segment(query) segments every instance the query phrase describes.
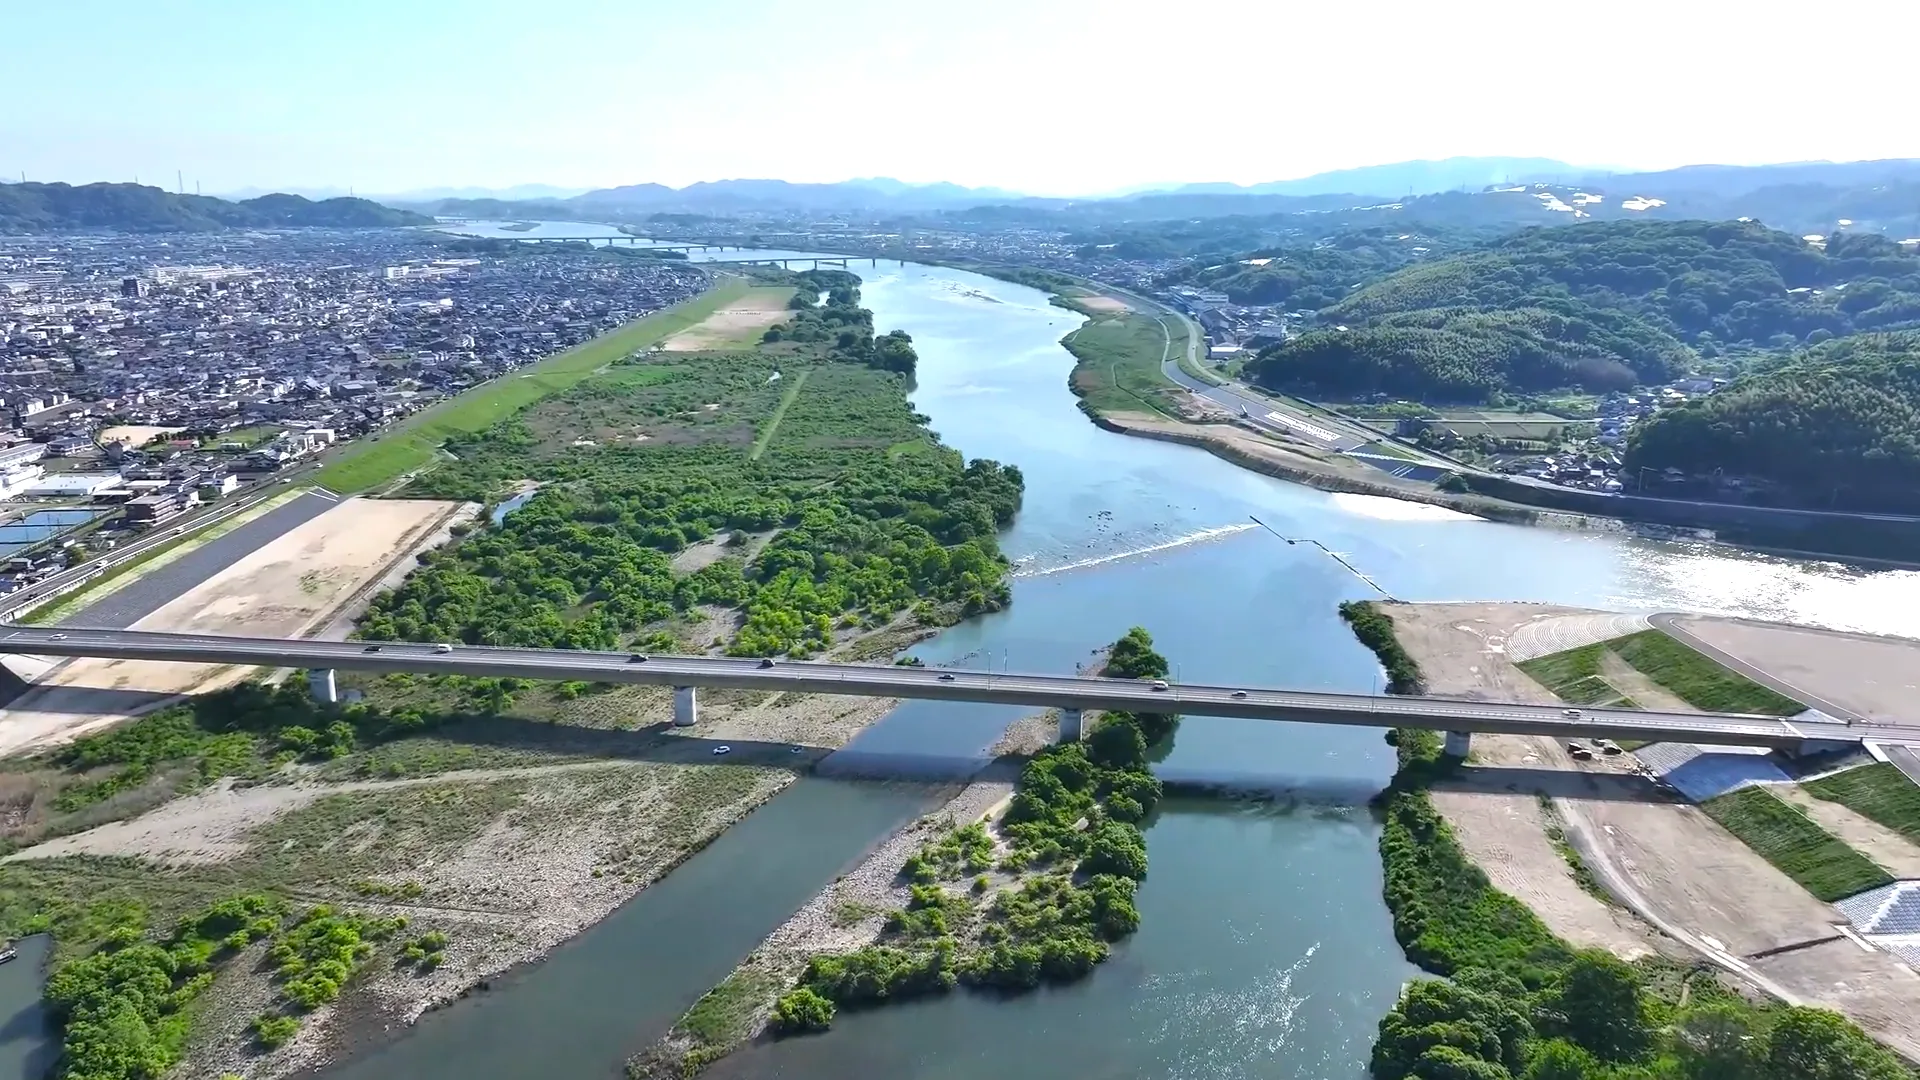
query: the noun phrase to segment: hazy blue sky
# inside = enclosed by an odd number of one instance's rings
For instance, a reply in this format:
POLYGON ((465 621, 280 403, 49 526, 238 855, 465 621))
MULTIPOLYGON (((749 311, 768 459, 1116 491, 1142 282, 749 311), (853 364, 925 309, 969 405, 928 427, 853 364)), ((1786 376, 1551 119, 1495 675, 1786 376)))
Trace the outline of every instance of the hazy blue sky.
POLYGON ((1813 4, 1670 0, 1659 3, 1476 3, 1442 0, 1199 0, 1072 3, 1039 0, 837 0, 813 3, 713 0, 0 0, 6 54, 0 88, 0 174, 46 180, 132 179, 172 184, 176 168, 211 192, 249 187, 352 186, 362 192, 537 182, 574 186, 771 176, 812 182, 875 175, 1079 194, 1168 179, 1262 181, 1369 163, 1470 154, 1541 155, 1584 164, 1635 167, 1920 155, 1911 55, 1920 35, 1920 0, 1826 0, 1813 4))

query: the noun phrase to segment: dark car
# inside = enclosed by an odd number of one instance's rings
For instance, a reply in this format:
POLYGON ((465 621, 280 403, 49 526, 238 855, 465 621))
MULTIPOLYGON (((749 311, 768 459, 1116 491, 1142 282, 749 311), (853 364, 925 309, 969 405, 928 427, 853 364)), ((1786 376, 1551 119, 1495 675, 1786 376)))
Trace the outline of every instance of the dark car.
POLYGON ((770 657, 762 658, 758 666, 761 668, 771 668, 776 666, 777 662, 774 658, 770 657))
POLYGON ((377 644, 365 646, 363 651, 369 653, 381 652, 381 646, 377 644))
POLYGON ((648 658, 646 655, 636 653, 629 655, 628 662, 633 663, 642 663, 647 662, 648 658))
POLYGON ((955 675, 951 673, 942 673, 937 677, 941 681, 955 681, 955 675))

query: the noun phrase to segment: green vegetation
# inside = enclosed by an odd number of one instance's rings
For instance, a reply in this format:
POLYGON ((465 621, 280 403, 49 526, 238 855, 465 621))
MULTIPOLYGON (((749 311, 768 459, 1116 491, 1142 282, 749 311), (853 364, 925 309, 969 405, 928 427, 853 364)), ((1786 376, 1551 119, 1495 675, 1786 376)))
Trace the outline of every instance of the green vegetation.
POLYGON ((783 994, 776 1002, 770 1026, 776 1034, 787 1035, 823 1031, 829 1029, 836 1010, 834 1002, 808 987, 803 986, 783 994))
POLYGON ((649 315, 521 370, 461 393, 348 448, 316 473, 316 482, 338 492, 355 492, 386 484, 431 462, 442 443, 478 433, 536 402, 578 384, 606 366, 697 323, 747 291, 746 279, 726 278, 707 292, 683 303, 649 315))
MULTIPOLYGON (((1721 473, 1758 483, 1768 501, 1827 509, 1920 514, 1920 330, 1841 338, 1807 349, 1782 366, 1753 374, 1709 396, 1660 413, 1634 428, 1624 461, 1628 470, 1678 468, 1696 478, 1721 473)), ((1910 317, 1920 320, 1920 291, 1908 299, 1910 317)))
POLYGON ((261 895, 246 895, 223 901, 181 921, 163 941, 151 940, 139 912, 122 911, 98 950, 57 967, 44 991, 52 1021, 60 1027, 63 1042, 60 1075, 75 1080, 138 1080, 162 1075, 178 1061, 187 1035, 187 1006, 213 982, 215 968, 252 942, 272 933, 285 907, 279 900, 261 895))
POLYGON ((1458 240, 1432 229, 1413 236, 1399 226, 1344 230, 1325 244, 1296 244, 1259 248, 1223 261, 1212 255, 1198 259, 1170 275, 1170 280, 1224 292, 1231 303, 1249 305, 1284 305, 1290 308, 1314 310, 1334 305, 1347 296, 1354 283, 1386 274, 1458 246, 1458 240))
POLYGON ((259 1044, 265 1049, 277 1048, 291 1039, 299 1031, 300 1023, 297 1018, 281 1014, 262 1014, 253 1020, 252 1029, 259 1044))
POLYGON ((417 709, 385 710, 362 703, 327 705, 314 702, 298 676, 276 686, 257 682, 245 683, 145 715, 114 728, 81 737, 44 755, 37 763, 60 771, 49 781, 54 818, 32 830, 27 822, 8 829, 0 843, 9 848, 63 831, 66 818, 124 794, 143 791, 160 800, 226 776, 262 778, 288 761, 336 759, 356 749, 419 733, 436 724, 464 718, 458 714, 429 715, 417 709))
POLYGON ((1713 660, 1660 631, 1648 630, 1606 643, 1622 660, 1700 710, 1788 716, 1804 712, 1807 707, 1725 668, 1713 660))
POLYGON ((1183 350, 1186 344, 1162 319, 1133 312, 1096 314, 1091 320, 1065 337, 1061 342, 1077 359, 1070 380, 1071 389, 1081 400, 1081 408, 1098 416, 1113 412, 1148 412, 1177 417, 1171 399, 1180 389, 1166 377, 1161 365, 1171 351, 1183 350))
POLYGON ((1608 641, 1594 644, 1519 662, 1515 665, 1562 700, 1572 704, 1631 708, 1635 707, 1631 700, 1608 681, 1602 671, 1602 660, 1610 650, 1608 641))
POLYGON ((1801 784, 1803 790, 1817 797, 1840 804, 1916 842, 1920 842, 1920 789, 1891 762, 1878 762, 1834 774, 1801 784))
POLYGON ((811 370, 803 370, 788 383, 780 401, 756 438, 748 456, 750 460, 757 460, 762 456, 776 434, 780 424, 786 413, 805 385, 806 381, 811 374, 811 370))
POLYGON ((337 911, 323 904, 310 909, 300 919, 274 936, 268 954, 283 995, 294 1007, 309 1010, 336 1000, 343 984, 374 951, 374 942, 384 940, 405 926, 405 918, 371 919, 337 911))
MULTIPOLYGON (((1133 901, 1136 885, 1147 873, 1147 853, 1139 825, 1157 804, 1162 788, 1147 766, 1147 746, 1172 734, 1176 717, 1104 714, 1091 741, 1052 747, 1035 756, 1023 770, 999 830, 1008 848, 996 869, 1017 876, 1017 885, 995 890, 984 872, 995 868, 993 836, 978 822, 949 830, 910 856, 900 869, 912 897, 906 908, 889 913, 883 942, 845 954, 813 956, 795 988, 775 1004, 774 1030, 783 1033, 819 1030, 830 1024, 835 1007, 856 1007, 946 992, 959 985, 1017 992, 1083 977, 1108 957, 1110 944, 1137 930, 1139 915, 1133 901)), ((1105 675, 1137 679, 1165 673, 1167 665, 1143 629, 1135 627, 1111 647, 1105 675)))
POLYGON ((1694 707, 1705 711, 1790 716, 1805 712, 1805 706, 1741 676, 1659 630, 1646 631, 1521 662, 1515 665, 1563 700, 1576 704, 1628 708, 1640 707, 1609 681, 1603 672, 1603 658, 1610 654, 1694 707))
POLYGON ((1375 654, 1385 669, 1388 679, 1388 692, 1396 694, 1419 694, 1424 688, 1424 677, 1417 663, 1399 643, 1394 632, 1392 619, 1382 605, 1371 601, 1347 601, 1340 605, 1339 612, 1361 642, 1375 654))
POLYGON ((787 322, 768 329, 761 340, 768 343, 783 342, 809 343, 825 346, 827 358, 843 362, 861 364, 911 377, 918 359, 907 333, 897 330, 875 336, 871 312, 860 306, 859 277, 847 271, 817 269, 790 275, 795 283, 795 293, 789 304, 793 314, 787 322))
POLYGON ((1707 814, 1821 901, 1831 902, 1893 881, 1892 876, 1865 856, 1828 833, 1801 810, 1785 802, 1762 787, 1750 786, 1700 803, 1707 814))
POLYGON ((1780 349, 1862 331, 1896 329, 1920 322, 1920 259, 1877 234, 1847 233, 1834 237, 1824 251, 1754 222, 1630 221, 1523 230, 1466 252, 1409 266, 1349 294, 1321 314, 1326 329, 1303 334, 1260 355, 1259 381, 1347 400, 1374 393, 1431 401, 1493 401, 1515 393, 1538 393, 1570 388, 1601 392, 1660 382, 1728 355, 1780 349))
POLYGON ((293 227, 350 228, 382 228, 431 225, 434 219, 350 196, 313 202, 301 196, 277 193, 234 202, 206 196, 169 193, 160 188, 130 183, 96 183, 74 186, 63 183, 22 182, 0 186, 0 234, 89 231, 174 232, 216 231, 227 228, 293 227))
POLYGON ((1449 768, 1432 733, 1397 729, 1393 734, 1402 766, 1382 803, 1386 816, 1381 845, 1396 935, 1413 961, 1447 979, 1414 981, 1381 1023, 1370 1066, 1374 1080, 1652 1080, 1806 1080, 1912 1080, 1899 1060, 1838 1014, 1811 1008, 1756 1008, 1721 986, 1710 968, 1700 967, 1676 980, 1659 962, 1632 967, 1599 950, 1576 950, 1555 938, 1523 904, 1496 890, 1465 854, 1424 793, 1424 783, 1449 768))
POLYGON ((939 445, 907 403, 900 374, 817 357, 824 347, 781 344, 750 356, 691 356, 668 364, 627 361, 551 400, 454 445, 458 459, 416 482, 410 492, 480 499, 529 474, 549 485, 504 522, 430 555, 403 586, 376 599, 359 628, 365 638, 611 649, 664 633, 667 625, 704 607, 739 608, 745 621, 728 649, 736 655, 815 654, 847 637, 843 630, 884 626, 901 613, 936 623, 1002 607, 1010 599, 996 536, 1020 507, 1023 479, 1017 469, 982 460, 970 463, 939 445), (689 574, 673 571, 672 554, 721 534, 778 533, 750 559, 733 553, 689 574))

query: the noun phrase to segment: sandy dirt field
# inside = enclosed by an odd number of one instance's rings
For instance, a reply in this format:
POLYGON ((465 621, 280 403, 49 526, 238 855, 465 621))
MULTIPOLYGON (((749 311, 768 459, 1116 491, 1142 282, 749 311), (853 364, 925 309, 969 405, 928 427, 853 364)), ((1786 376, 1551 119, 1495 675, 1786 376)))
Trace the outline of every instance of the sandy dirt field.
POLYGON ((1680 627, 1701 641, 1763 671, 1787 686, 1827 700, 1871 722, 1920 723, 1920 641, 1872 636, 1723 618, 1688 617, 1677 620, 1680 627))
POLYGON ((664 344, 664 350, 670 352, 690 352, 723 348, 757 341, 762 331, 786 319, 789 312, 787 304, 795 292, 787 287, 755 287, 698 323, 670 337, 664 344))
MULTIPOLYGON (((316 627, 374 578, 385 573, 396 554, 407 552, 431 534, 457 504, 435 501, 350 499, 279 537, 135 624, 141 630, 284 637, 299 636, 316 627)), ((51 668, 33 688, 0 713, 0 754, 9 754, 74 737, 145 711, 179 694, 205 691, 242 679, 250 669, 234 666, 176 664, 81 658, 51 668)))
POLYGON ((138 448, 157 436, 176 434, 185 428, 145 425, 121 425, 104 429, 99 436, 99 441, 102 445, 116 441, 123 441, 133 447, 138 448))
POLYGON ((1117 313, 1130 311, 1132 307, 1119 298, 1105 295, 1082 295, 1071 298, 1075 304, 1097 313, 1117 313))
MULTIPOLYGON (((1559 854, 1539 834, 1539 815, 1518 805, 1548 793, 1572 843, 1613 894, 1665 934, 1780 996, 1841 1009, 1865 1028, 1905 1051, 1915 1043, 1908 1018, 1920 1004, 1920 978, 1891 957, 1858 949, 1801 949, 1762 961, 1749 959, 1756 952, 1830 938, 1842 919, 1697 809, 1675 801, 1634 771, 1631 755, 1576 763, 1556 739, 1479 736, 1468 768, 1434 792, 1435 803, 1498 886, 1526 901, 1556 933, 1578 942, 1594 942, 1623 953, 1618 912, 1579 891, 1559 854)), ((1435 694, 1485 700, 1552 702, 1556 699, 1508 663, 1503 646, 1522 627, 1552 619, 1597 620, 1599 613, 1529 604, 1389 605, 1402 644, 1421 664, 1435 694)))

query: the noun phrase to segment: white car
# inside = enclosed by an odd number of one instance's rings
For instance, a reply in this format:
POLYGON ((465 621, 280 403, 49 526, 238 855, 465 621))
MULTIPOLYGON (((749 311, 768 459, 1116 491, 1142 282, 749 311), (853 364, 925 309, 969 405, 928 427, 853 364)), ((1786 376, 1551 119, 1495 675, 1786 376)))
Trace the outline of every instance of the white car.
POLYGON ((448 643, 439 643, 434 646, 434 652, 442 654, 453 652, 453 646, 448 643))
POLYGON ((1562 710, 1562 717, 1569 719, 1578 719, 1583 715, 1579 709, 1571 708, 1562 710))
POLYGON ((731 747, 725 744, 714 747, 711 752, 713 756, 720 756, 725 755, 731 752, 731 747))
POLYGON ((1155 691, 1165 691, 1169 689, 1169 684, 1164 679, 1154 679, 1149 684, 1150 688, 1155 691))

